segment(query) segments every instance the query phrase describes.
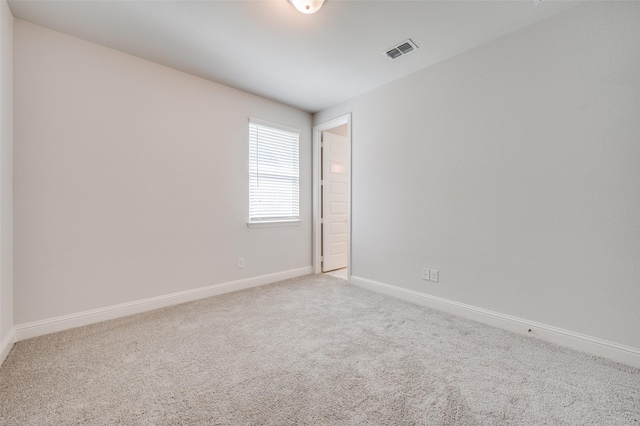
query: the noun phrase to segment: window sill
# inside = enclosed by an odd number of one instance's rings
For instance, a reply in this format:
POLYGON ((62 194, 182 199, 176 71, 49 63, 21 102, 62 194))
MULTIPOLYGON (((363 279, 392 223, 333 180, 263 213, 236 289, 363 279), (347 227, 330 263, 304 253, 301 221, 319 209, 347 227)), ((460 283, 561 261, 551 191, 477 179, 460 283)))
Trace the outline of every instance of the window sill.
POLYGON ((274 227, 297 226, 303 223, 299 220, 287 220, 285 221, 274 221, 252 222, 247 222, 247 228, 261 228, 274 227))

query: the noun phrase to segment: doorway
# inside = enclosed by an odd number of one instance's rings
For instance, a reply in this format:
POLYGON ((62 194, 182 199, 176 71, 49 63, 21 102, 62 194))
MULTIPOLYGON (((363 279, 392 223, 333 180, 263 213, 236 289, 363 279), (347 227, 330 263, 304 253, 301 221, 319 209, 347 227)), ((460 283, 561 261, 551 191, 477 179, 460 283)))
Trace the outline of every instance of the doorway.
POLYGON ((313 202, 314 242, 313 253, 314 269, 315 273, 327 273, 344 278, 349 282, 351 266, 351 113, 313 127, 313 202))

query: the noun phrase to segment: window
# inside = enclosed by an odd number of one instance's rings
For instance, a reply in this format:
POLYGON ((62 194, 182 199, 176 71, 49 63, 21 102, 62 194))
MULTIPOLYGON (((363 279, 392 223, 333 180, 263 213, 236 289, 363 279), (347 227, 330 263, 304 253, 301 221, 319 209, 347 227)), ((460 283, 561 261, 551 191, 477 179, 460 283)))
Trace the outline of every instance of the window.
POLYGON ((299 130, 261 121, 251 118, 249 125, 249 224, 270 223, 279 222, 283 224, 299 221, 299 130))

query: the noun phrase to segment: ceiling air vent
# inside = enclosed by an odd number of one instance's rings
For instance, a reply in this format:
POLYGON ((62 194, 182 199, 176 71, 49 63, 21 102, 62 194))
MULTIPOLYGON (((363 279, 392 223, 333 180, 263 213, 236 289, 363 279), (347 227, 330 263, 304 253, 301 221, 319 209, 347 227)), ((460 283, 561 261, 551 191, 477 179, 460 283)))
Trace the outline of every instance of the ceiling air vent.
POLYGON ((395 59, 419 48, 412 40, 409 39, 392 48, 387 50, 384 54, 390 59, 395 59))

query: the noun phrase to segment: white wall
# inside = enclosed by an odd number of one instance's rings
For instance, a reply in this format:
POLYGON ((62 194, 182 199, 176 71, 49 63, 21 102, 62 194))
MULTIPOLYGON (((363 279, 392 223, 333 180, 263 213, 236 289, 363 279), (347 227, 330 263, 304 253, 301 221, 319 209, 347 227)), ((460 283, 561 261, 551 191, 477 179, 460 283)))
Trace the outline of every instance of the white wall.
POLYGON ((352 111, 353 186, 352 275, 580 333, 640 349, 640 49, 640 2, 588 2, 560 15, 507 36, 316 115, 313 123, 320 123, 352 111), (420 270, 424 267, 440 270, 440 283, 422 282, 420 270))
POLYGON ((17 325, 240 279, 311 266, 311 116, 304 112, 16 19, 15 26, 15 189, 15 321, 17 325), (301 129, 301 226, 274 228, 248 229, 248 116, 301 129), (245 259, 246 268, 237 269, 239 256, 245 259))
POLYGON ((12 344, 13 336, 13 223, 12 182, 13 169, 12 164, 13 133, 13 17, 5 0, 0 0, 0 7, 0 364, 12 344))

